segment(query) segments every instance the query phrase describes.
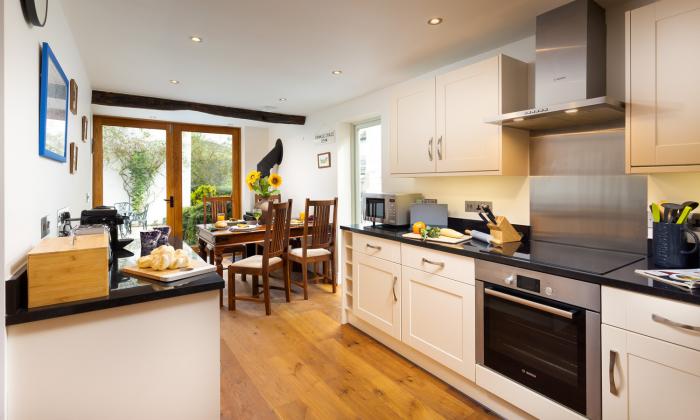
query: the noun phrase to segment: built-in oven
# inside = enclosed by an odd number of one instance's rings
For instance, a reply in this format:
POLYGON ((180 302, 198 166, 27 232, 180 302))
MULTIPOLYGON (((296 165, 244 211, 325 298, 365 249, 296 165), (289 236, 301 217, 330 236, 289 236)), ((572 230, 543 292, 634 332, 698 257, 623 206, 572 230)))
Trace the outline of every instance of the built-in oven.
POLYGON ((476 275, 477 363, 591 419, 601 419, 600 285, 480 260, 476 261, 476 275))
POLYGON ((410 205, 422 198, 422 194, 403 194, 381 193, 362 193, 361 197, 362 205, 362 216, 363 220, 381 224, 399 226, 409 224, 409 217, 410 205))

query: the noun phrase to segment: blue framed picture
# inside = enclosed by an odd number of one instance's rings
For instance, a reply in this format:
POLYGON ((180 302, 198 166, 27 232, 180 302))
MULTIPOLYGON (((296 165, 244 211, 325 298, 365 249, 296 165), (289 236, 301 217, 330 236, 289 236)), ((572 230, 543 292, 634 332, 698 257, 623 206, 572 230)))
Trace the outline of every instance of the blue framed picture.
POLYGON ((66 162, 67 139, 68 133, 69 91, 69 81, 62 69, 56 57, 47 43, 43 43, 41 58, 39 127, 39 155, 45 157, 62 162, 66 162))

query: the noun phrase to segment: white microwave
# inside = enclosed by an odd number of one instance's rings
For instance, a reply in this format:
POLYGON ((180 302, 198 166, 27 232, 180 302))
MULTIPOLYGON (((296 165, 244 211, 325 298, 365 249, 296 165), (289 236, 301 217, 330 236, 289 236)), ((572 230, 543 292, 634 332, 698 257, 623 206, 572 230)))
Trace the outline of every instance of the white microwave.
POLYGON ((408 225, 410 221, 410 206, 418 200, 422 198, 422 194, 410 194, 406 193, 402 194, 382 193, 362 193, 361 197, 362 203, 362 220, 380 224, 397 226, 408 225))

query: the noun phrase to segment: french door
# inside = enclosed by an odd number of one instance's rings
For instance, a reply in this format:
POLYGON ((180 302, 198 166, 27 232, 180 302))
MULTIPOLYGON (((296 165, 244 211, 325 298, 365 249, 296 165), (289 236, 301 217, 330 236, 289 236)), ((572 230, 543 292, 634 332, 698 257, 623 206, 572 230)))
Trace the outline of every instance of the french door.
POLYGON ((232 196, 231 216, 239 218, 241 210, 241 187, 240 128, 189 124, 100 116, 94 116, 93 121, 93 206, 107 205, 116 207, 119 211, 130 215, 131 223, 121 233, 137 238, 137 231, 149 228, 154 225, 167 224, 171 226, 173 236, 192 244, 196 243, 195 223, 200 223, 203 212, 201 205, 201 195, 232 196))

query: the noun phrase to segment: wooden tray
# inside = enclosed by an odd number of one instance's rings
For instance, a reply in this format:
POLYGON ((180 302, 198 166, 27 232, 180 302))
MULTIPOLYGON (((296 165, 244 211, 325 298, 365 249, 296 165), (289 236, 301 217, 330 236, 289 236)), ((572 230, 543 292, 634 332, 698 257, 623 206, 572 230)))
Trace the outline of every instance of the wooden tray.
POLYGON ((216 271, 216 267, 199 260, 193 260, 190 265, 194 270, 184 271, 179 269, 159 271, 149 268, 140 268, 137 266, 124 267, 121 271, 126 274, 157 280, 163 282, 170 282, 187 278, 193 276, 216 271))
MULTIPOLYGON (((427 241, 450 244, 457 244, 465 242, 471 239, 471 235, 465 235, 460 239, 443 236, 436 238, 426 238, 427 241)), ((401 236, 406 238, 422 240, 422 236, 420 234, 410 233, 406 233, 401 236)))

